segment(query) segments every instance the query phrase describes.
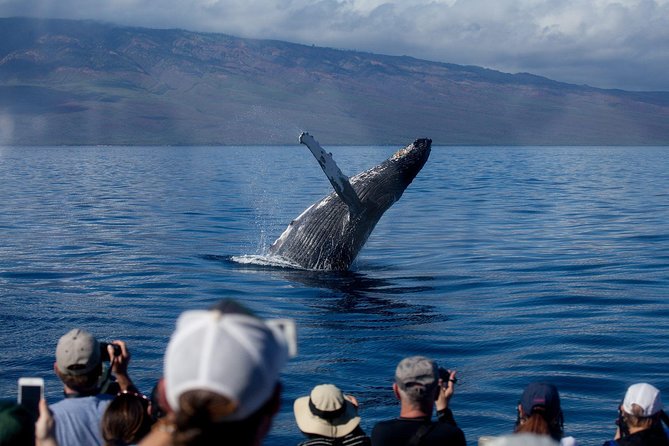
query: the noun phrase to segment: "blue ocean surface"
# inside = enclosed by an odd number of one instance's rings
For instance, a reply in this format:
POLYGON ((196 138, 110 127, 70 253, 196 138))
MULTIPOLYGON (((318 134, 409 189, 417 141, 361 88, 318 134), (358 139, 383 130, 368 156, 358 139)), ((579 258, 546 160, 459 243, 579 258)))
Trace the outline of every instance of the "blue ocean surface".
MULTIPOLYGON (((299 354, 284 368, 282 405, 266 445, 292 445, 302 438, 293 419, 292 402, 319 383, 333 383, 359 398, 362 427, 369 433, 377 421, 397 416, 400 410, 391 390, 395 365, 405 356, 421 354, 435 358, 441 366, 457 370, 459 379, 451 407, 471 446, 482 436, 512 432, 519 397, 526 383, 543 379, 557 385, 561 393, 566 432, 584 445, 598 445, 613 436, 618 405, 630 383, 650 382, 669 395, 669 147, 434 147, 428 163, 400 199, 382 218, 349 273, 303 272, 239 261, 262 256, 291 220, 332 188, 305 147, 2 147, 0 153, 0 396, 15 399, 17 379, 22 376, 44 376, 49 403, 61 398, 62 388, 53 372, 56 339, 73 327, 85 327, 103 340, 125 339, 132 351, 131 374, 142 391, 149 392, 162 373, 162 356, 177 317, 183 310, 206 308, 225 296, 237 299, 265 318, 295 318, 298 329, 299 354)), ((345 173, 351 176, 384 160, 400 147, 327 147, 345 173)))

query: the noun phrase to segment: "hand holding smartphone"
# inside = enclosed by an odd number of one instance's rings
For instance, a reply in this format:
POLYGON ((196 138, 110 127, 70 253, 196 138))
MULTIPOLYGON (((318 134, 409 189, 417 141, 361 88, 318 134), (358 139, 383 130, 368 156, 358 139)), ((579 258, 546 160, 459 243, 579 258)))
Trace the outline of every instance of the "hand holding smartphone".
POLYGON ((21 377, 18 381, 18 403, 24 406, 31 414, 34 418, 34 420, 37 420, 39 416, 39 403, 40 399, 44 398, 44 382, 43 378, 29 377, 21 377))

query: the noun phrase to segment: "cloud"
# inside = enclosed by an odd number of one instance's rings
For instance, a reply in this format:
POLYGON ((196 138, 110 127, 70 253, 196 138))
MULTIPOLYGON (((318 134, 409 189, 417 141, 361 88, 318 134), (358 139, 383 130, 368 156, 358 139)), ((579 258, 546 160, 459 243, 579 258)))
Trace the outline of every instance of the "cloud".
POLYGON ((632 90, 669 90, 669 0, 519 0, 512 2, 492 0, 152 0, 0 0, 0 17, 17 15, 82 19, 97 19, 127 25, 226 33, 242 37, 278 39, 307 44, 415 57, 438 61, 482 66, 508 72, 530 72, 566 82, 632 90))

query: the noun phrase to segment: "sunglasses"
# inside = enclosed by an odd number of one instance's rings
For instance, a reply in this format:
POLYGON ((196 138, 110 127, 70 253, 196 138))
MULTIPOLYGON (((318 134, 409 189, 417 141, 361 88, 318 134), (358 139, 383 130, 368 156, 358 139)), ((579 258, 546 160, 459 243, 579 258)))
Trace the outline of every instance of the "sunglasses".
POLYGON ((148 397, 141 393, 127 390, 123 390, 119 392, 118 392, 116 396, 118 397, 121 396, 129 396, 139 398, 147 409, 150 404, 151 404, 151 400, 148 397))

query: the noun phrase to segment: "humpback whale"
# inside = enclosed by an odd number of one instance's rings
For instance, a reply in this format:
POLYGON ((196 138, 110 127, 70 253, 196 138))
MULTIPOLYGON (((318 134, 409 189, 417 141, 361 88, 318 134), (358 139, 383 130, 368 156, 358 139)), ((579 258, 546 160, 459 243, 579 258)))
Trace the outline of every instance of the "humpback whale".
POLYGON ((385 211, 402 196, 404 191, 423 167, 429 156, 431 148, 431 139, 418 139, 378 165, 348 179, 341 171, 333 159, 310 134, 302 133, 299 138, 300 143, 306 145, 318 161, 335 191, 309 207, 293 221, 270 247, 270 255, 279 257, 298 267, 311 270, 345 271, 349 268, 385 211))

